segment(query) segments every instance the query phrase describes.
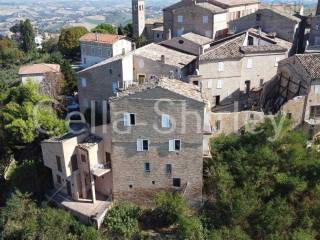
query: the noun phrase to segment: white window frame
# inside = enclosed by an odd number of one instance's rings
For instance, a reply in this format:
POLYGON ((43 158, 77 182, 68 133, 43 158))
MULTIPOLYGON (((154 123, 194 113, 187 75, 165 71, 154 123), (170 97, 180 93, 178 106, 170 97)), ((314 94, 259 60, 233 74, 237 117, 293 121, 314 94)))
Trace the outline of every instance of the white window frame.
POLYGON ((181 147, 182 143, 181 139, 171 139, 173 140, 169 140, 169 152, 177 152, 181 151, 182 145, 181 147), (179 141, 180 143, 180 149, 178 150, 176 150, 176 141, 179 141))
POLYGON ((208 24, 209 20, 209 17, 206 15, 202 17, 203 24, 208 24))
POLYGON ((218 72, 223 72, 224 70, 224 62, 218 62, 218 72))
POLYGON ((124 126, 126 127, 135 126, 136 124, 136 114, 132 113, 124 113, 123 118, 124 126), (134 123, 135 124, 131 123, 131 118, 132 114, 134 117, 134 123))
POLYGON ((222 89, 223 87, 223 80, 221 79, 220 78, 217 82, 217 87, 215 88, 219 89, 222 89))
POLYGON ((144 172, 148 174, 151 173, 151 166, 150 162, 145 162, 144 165, 144 172), (148 163, 149 167, 148 171, 146 168, 146 167, 148 163))
POLYGON ((167 114, 162 114, 161 119, 162 128, 170 128, 170 116, 167 114))
POLYGON ((81 86, 82 88, 86 88, 87 86, 87 82, 86 78, 83 78, 82 76, 81 81, 81 86))
POLYGON ((207 87, 208 89, 212 89, 212 83, 213 81, 212 80, 208 80, 207 83, 207 87))
POLYGON ((252 69, 253 65, 253 61, 252 58, 248 58, 247 61, 247 69, 252 69))
POLYGON ((182 15, 178 15, 177 18, 177 22, 179 23, 183 23, 184 19, 184 16, 182 15))
POLYGON ((137 151, 140 152, 144 152, 149 151, 150 143, 151 142, 147 139, 137 139, 137 151), (148 141, 148 147, 147 151, 146 149, 143 149, 143 143, 144 141, 148 141))

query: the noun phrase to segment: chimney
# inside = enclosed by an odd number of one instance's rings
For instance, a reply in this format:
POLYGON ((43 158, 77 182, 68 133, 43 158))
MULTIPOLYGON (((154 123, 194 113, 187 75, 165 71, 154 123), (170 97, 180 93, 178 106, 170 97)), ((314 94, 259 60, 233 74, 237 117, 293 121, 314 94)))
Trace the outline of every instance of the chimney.
POLYGON ((168 39, 166 40, 170 40, 172 37, 172 32, 170 28, 169 27, 167 34, 166 38, 168 39))
POLYGON ((164 65, 166 61, 166 59, 165 55, 161 55, 161 61, 164 65))

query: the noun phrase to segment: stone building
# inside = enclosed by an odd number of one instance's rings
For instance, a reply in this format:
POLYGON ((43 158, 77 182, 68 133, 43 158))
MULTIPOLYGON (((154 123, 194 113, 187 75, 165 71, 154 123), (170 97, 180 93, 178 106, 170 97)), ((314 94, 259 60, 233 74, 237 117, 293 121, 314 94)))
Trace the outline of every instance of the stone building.
POLYGON ((268 33, 276 35, 275 36, 290 42, 294 42, 296 30, 301 20, 299 18, 289 14, 265 7, 263 7, 255 12, 230 22, 229 27, 230 32, 234 33, 238 33, 246 30, 252 28, 260 28, 263 32, 268 33))
POLYGON ((21 66, 18 73, 19 75, 20 81, 24 84, 29 81, 37 83, 40 87, 40 91, 44 94, 55 98, 61 93, 61 89, 63 84, 63 75, 60 69, 60 65, 56 64, 50 64, 40 63, 42 64, 37 64, 25 65, 21 66))
POLYGON ((190 81, 202 88, 203 93, 210 102, 215 111, 234 111, 234 102, 240 102, 239 110, 247 109, 259 101, 259 94, 264 84, 272 79, 276 76, 278 63, 281 60, 286 58, 291 45, 291 43, 275 37, 266 34, 256 29, 248 29, 250 30, 213 42, 210 48, 205 51, 199 58, 199 70, 197 76, 190 76, 190 81))
POLYGON ((270 89, 265 101, 264 108, 265 112, 271 112, 275 113, 279 111, 286 114, 293 119, 294 125, 297 128, 302 128, 312 137, 320 131, 320 54, 298 54, 287 59, 280 61, 278 71, 277 77, 274 81, 270 83, 271 85, 270 89))
POLYGON ((75 134, 69 133, 61 137, 47 140, 41 143, 44 163, 51 171, 54 185, 54 189, 47 194, 49 200, 70 211, 84 222, 89 223, 95 223, 99 227, 108 209, 114 201, 128 200, 143 205, 150 204, 155 194, 161 191, 181 192, 190 205, 197 207, 202 203, 202 175, 204 146, 203 142, 204 116, 206 109, 206 104, 198 87, 178 80, 168 79, 160 79, 141 85, 131 86, 126 90, 119 92, 118 96, 109 99, 110 122, 104 122, 103 125, 92 128, 92 134, 86 131, 75 134))
POLYGON ((226 35, 228 31, 228 26, 229 22, 254 12, 259 9, 259 3, 255 0, 245 0, 247 1, 235 0, 222 1, 214 0, 181 0, 181 1, 168 7, 163 10, 164 24, 164 31, 165 39, 169 39, 173 37, 181 36, 185 33, 191 32, 214 39, 226 35))
POLYGON ((309 21, 310 21, 310 34, 307 48, 306 52, 320 52, 320 1, 318 1, 318 4, 315 16, 311 17, 309 21))
POLYGON ((81 55, 82 65, 85 69, 86 68, 98 63, 109 58, 127 53, 132 50, 132 42, 124 36, 118 35, 109 34, 93 33, 89 33, 80 38, 81 55))
POLYGON ((143 0, 132 0, 132 12, 133 34, 134 38, 140 37, 140 36, 144 34, 145 28, 145 1, 143 0))
POLYGON ((154 42, 156 43, 159 42, 163 41, 164 37, 163 32, 163 19, 161 18, 159 19, 146 19, 145 24, 145 29, 144 36, 149 43, 154 42))

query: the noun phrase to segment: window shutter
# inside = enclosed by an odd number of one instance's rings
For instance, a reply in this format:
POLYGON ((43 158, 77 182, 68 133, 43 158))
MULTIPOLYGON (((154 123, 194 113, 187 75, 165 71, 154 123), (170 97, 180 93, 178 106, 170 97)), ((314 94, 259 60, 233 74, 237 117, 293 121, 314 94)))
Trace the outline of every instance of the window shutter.
POLYGON ((212 80, 208 80, 208 89, 211 89, 212 87, 212 80))
POLYGON ((139 152, 143 151, 143 141, 140 139, 138 139, 137 142, 137 151, 139 152))
POLYGON ((169 128, 170 126, 170 122, 169 115, 165 114, 163 114, 162 117, 162 127, 165 128, 169 128))
POLYGON ((175 145, 174 147, 175 143, 174 140, 169 140, 169 151, 171 152, 175 151, 175 145))
POLYGON ((124 113, 124 126, 130 126, 130 114, 128 113, 124 113))
POLYGON ((224 63, 223 62, 219 62, 218 65, 218 70, 219 72, 223 72, 224 70, 224 63))

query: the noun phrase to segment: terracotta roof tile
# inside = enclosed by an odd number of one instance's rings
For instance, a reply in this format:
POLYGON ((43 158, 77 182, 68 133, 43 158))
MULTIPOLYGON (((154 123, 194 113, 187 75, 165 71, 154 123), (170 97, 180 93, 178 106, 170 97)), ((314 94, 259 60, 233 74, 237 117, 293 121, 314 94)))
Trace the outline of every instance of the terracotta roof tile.
POLYGON ((95 42, 100 43, 113 44, 119 40, 120 40, 126 37, 125 36, 119 35, 110 34, 94 33, 87 33, 87 34, 81 37, 80 40, 82 42, 95 42))
POLYGON ((35 74, 43 74, 51 72, 54 73, 59 73, 60 71, 60 65, 56 64, 45 64, 44 63, 40 64, 24 65, 20 67, 19 72, 20 75, 35 74))

